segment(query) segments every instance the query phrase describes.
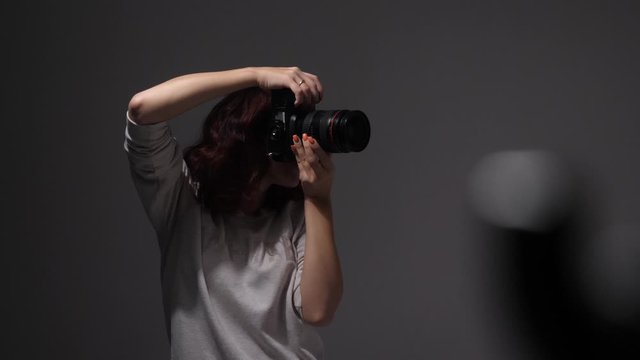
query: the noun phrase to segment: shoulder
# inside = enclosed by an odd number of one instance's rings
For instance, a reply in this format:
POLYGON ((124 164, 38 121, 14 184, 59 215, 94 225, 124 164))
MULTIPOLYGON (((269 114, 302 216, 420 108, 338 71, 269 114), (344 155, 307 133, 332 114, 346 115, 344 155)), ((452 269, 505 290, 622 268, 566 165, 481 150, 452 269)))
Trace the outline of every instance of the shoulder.
POLYGON ((199 194, 200 184, 194 177, 192 177, 189 167, 185 160, 183 158, 182 163, 182 174, 190 188, 194 196, 197 198, 199 194))

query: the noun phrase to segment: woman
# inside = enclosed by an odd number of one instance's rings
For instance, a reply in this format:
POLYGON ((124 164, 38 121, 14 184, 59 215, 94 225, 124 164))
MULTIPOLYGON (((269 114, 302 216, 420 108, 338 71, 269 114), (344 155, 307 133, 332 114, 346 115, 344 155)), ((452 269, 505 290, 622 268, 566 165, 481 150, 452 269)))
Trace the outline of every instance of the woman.
POLYGON ((323 357, 322 341, 314 327, 329 324, 342 297, 342 275, 334 241, 330 195, 334 169, 331 158, 310 135, 293 136, 291 147, 298 163, 279 163, 269 158, 266 151, 271 89, 290 88, 296 95, 295 106, 313 106, 322 99, 323 89, 318 77, 297 68, 253 67, 223 71, 191 74, 177 77, 134 95, 128 105, 125 145, 135 186, 156 233, 161 251, 161 276, 166 325, 173 359, 319 359, 323 357), (183 153, 172 136, 167 121, 206 101, 223 96, 204 121, 202 140, 183 153))

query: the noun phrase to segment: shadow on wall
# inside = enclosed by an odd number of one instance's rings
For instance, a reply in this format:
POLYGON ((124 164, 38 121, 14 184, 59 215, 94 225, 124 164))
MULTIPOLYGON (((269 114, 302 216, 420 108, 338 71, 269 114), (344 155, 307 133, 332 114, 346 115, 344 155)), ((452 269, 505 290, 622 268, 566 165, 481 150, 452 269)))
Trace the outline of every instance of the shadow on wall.
POLYGON ((501 309, 507 309, 509 317, 517 320, 523 336, 542 352, 544 359, 591 358, 640 359, 640 228, 634 225, 629 226, 619 225, 604 227, 595 201, 584 182, 579 180, 559 158, 548 153, 534 152, 510 152, 491 155, 479 163, 471 178, 471 200, 482 226, 482 237, 489 249, 492 273, 488 274, 498 281, 497 298, 501 309))

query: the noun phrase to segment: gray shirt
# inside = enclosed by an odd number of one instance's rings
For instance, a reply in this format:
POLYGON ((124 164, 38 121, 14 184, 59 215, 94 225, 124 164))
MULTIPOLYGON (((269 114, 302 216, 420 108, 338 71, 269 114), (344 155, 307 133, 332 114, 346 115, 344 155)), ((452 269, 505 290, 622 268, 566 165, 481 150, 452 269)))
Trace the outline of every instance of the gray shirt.
POLYGON ((239 212, 213 217, 197 200, 198 183, 191 178, 178 144, 172 135, 168 122, 137 126, 127 115, 124 146, 130 165, 132 178, 146 212, 156 232, 161 255, 161 280, 166 326, 171 348, 171 360, 215 359, 323 359, 323 342, 316 329, 301 320, 300 280, 304 261, 305 225, 302 201, 291 201, 280 211, 263 209, 254 217, 239 212))

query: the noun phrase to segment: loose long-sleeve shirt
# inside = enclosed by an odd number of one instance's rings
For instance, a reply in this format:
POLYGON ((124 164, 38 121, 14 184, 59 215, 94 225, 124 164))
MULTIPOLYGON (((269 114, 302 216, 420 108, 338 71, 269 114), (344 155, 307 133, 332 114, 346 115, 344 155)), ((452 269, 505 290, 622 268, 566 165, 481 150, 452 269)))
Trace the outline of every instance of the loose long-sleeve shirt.
POLYGON ((197 199, 198 183, 191 178, 181 150, 167 122, 145 125, 139 125, 132 121, 127 111, 124 146, 129 162, 133 181, 146 212, 156 233, 161 256, 161 281, 166 327, 171 349, 171 358, 175 360, 218 359, 323 359, 323 343, 316 329, 301 320, 300 282, 304 260, 305 228, 303 202, 290 200, 282 210, 261 209, 256 216, 245 215, 241 211, 214 217, 197 199))

